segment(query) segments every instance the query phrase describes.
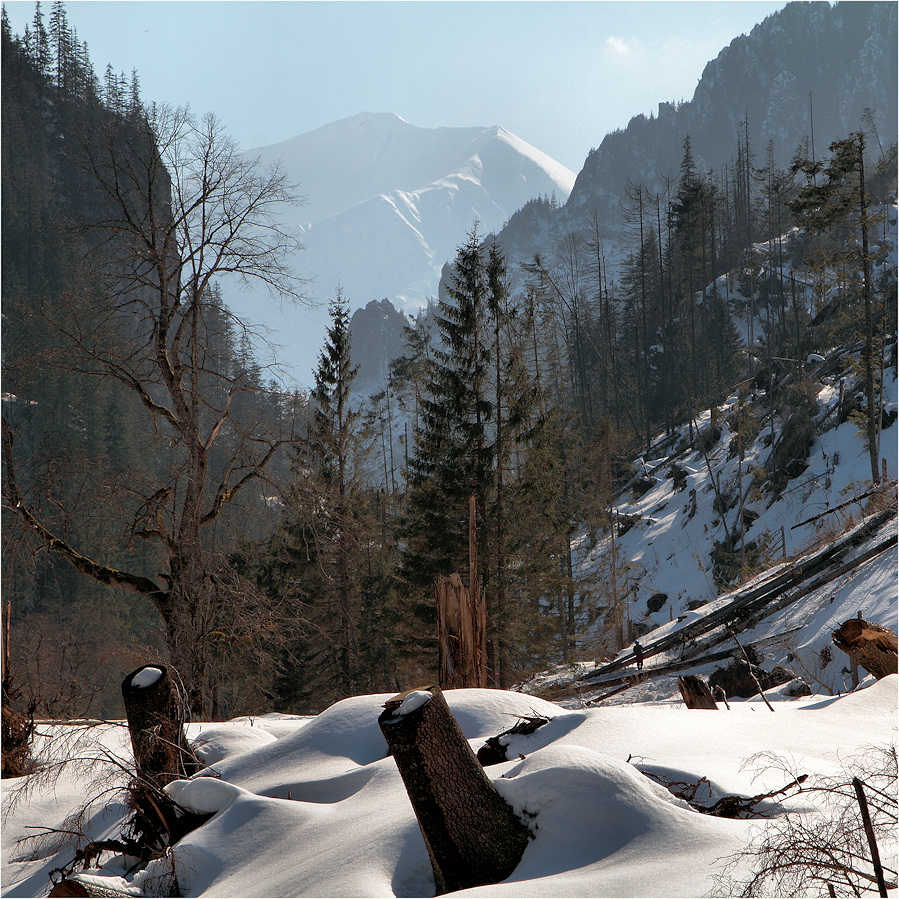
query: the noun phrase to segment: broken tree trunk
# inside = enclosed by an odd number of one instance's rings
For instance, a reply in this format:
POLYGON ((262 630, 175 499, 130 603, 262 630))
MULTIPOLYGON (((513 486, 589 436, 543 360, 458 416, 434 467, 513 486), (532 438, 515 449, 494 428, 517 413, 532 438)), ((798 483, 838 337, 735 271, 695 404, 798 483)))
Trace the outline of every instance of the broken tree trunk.
POLYGON ((144 665, 129 674, 122 683, 122 692, 138 778, 142 783, 160 790, 172 781, 191 776, 202 767, 188 745, 184 730, 188 710, 184 699, 169 673, 175 670, 159 665, 144 665))
POLYGON ((458 572, 448 576, 439 576, 435 584, 438 615, 439 682, 442 688, 486 687, 486 616, 483 601, 466 589, 458 572))
POLYGON ((846 620, 832 635, 835 645, 845 652, 853 660, 879 679, 898 672, 897 635, 888 629, 860 618, 846 620))
POLYGON ((479 763, 448 706, 439 687, 434 686, 400 695, 387 702, 378 722, 398 767, 420 826, 431 862, 438 895, 482 885, 497 883, 507 878, 517 866, 531 835, 528 828, 499 794, 479 763))
POLYGON ((699 675, 685 675, 678 677, 678 686, 683 699, 688 709, 698 709, 717 710, 717 705, 707 683, 699 675))

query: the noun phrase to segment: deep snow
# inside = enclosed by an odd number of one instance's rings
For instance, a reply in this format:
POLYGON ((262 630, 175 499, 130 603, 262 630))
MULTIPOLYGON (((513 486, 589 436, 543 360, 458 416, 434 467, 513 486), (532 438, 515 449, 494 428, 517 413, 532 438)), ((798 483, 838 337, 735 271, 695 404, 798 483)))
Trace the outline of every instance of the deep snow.
MULTIPOLYGON (((717 819, 698 813, 638 770, 637 766, 673 780, 710 781, 710 801, 724 794, 752 795, 785 786, 784 772, 759 771, 749 760, 759 752, 781 755, 796 773, 834 773, 856 751, 895 740, 897 677, 868 684, 849 696, 782 701, 772 714, 759 700, 732 703, 730 712, 688 711, 679 703, 571 710, 521 693, 481 690, 449 690, 444 696, 473 748, 511 726, 518 716, 541 714, 553 719, 531 735, 509 738, 510 761, 487 769, 498 790, 515 809, 533 816, 535 834, 514 874, 504 883, 466 891, 471 895, 518 896, 699 896, 709 894, 726 860, 751 840, 761 821, 717 819)), ((179 843, 170 857, 129 879, 113 858, 104 872, 92 872, 137 895, 157 889, 174 868, 183 896, 430 896, 433 882, 426 850, 401 779, 376 723, 385 695, 348 698, 311 720, 279 716, 191 726, 192 737, 216 748, 216 763, 205 775, 170 787, 180 804, 215 816, 179 843)), ((55 789, 15 806, 4 822, 3 895, 46 896, 48 870, 71 859, 71 850, 29 861, 24 847, 14 843, 32 824, 59 828, 67 811, 85 795, 70 778, 62 778, 55 789)), ((124 808, 114 805, 104 820, 91 820, 94 837, 113 833, 124 808)), ((773 813, 811 810, 809 798, 801 793, 781 803, 767 803, 773 813)), ((126 732, 107 728, 104 737, 127 757, 126 732)), ((884 861, 894 867, 895 846, 883 846, 884 861)), ((4 809, 12 798, 9 782, 4 783, 4 809)))

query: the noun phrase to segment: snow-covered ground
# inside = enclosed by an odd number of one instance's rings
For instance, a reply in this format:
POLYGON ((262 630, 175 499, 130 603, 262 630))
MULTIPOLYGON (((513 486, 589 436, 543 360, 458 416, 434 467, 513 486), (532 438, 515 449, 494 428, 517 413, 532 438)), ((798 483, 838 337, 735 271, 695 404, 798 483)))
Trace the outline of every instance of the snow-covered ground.
MULTIPOLYGON (((509 740, 509 761, 486 769, 502 797, 531 820, 534 835, 513 875, 502 883, 465 892, 474 896, 698 896, 716 894, 716 879, 729 858, 753 841, 765 819, 723 819, 698 813, 642 772, 668 781, 709 782, 697 796, 708 804, 725 794, 752 796, 784 787, 791 778, 767 765, 775 754, 794 775, 832 774, 864 748, 896 741, 897 677, 888 677, 848 695, 781 701, 772 712, 758 700, 731 703, 730 711, 691 711, 676 703, 573 710, 516 692, 458 689, 443 694, 473 748, 510 727, 518 716, 545 715, 552 721, 530 735, 509 740)), ((169 857, 126 879, 120 860, 105 858, 106 868, 88 873, 135 895, 154 894, 174 872, 184 896, 431 896, 435 891, 428 856, 402 781, 377 724, 387 694, 343 700, 312 720, 278 716, 191 727, 192 737, 214 747, 215 765, 192 781, 176 783, 174 791, 181 805, 215 815, 176 846, 169 857)), ((49 871, 72 859, 71 846, 54 855, 45 848, 34 860, 20 840, 34 827, 65 829, 64 816, 89 793, 84 786, 66 775, 55 786, 12 807, 3 825, 3 895, 46 896, 49 871)), ((801 792, 782 801, 770 800, 760 806, 776 819, 788 810, 811 814, 815 795, 801 792)), ((115 803, 89 821, 94 838, 115 836, 125 808, 115 803)), ((125 730, 106 728, 105 745, 128 758, 125 730)), ((880 847, 885 863, 895 869, 896 844, 880 847)), ((4 812, 14 798, 14 783, 4 782, 4 812)))
MULTIPOLYGON (((728 863, 789 811, 811 819, 820 805, 820 795, 806 790, 758 806, 771 818, 727 819, 701 814, 663 788, 658 781, 697 785, 696 798, 708 806, 724 795, 753 796, 782 788, 795 775, 830 776, 873 747, 895 745, 898 677, 865 680, 857 691, 848 694, 848 659, 831 645, 830 632, 855 613, 896 628, 897 561, 894 547, 744 631, 745 642, 764 646, 765 665, 790 664, 811 685, 814 695, 797 699, 772 691, 773 713, 758 696, 712 712, 685 709, 672 676, 653 679, 593 707, 588 686, 553 703, 523 691, 551 691, 594 669, 591 661, 534 680, 515 691, 459 690, 444 694, 473 750, 512 726, 520 716, 543 715, 552 720, 531 735, 507 739, 511 761, 487 769, 498 791, 533 824, 534 836, 516 870, 505 882, 466 891, 473 896, 697 896, 726 894, 724 877, 748 878, 747 862, 728 863)), ((87 874, 135 896, 170 892, 174 875, 184 896, 432 896, 435 889, 428 856, 407 793, 376 722, 388 694, 349 698, 311 719, 281 714, 190 726, 190 736, 208 769, 190 782, 175 783, 172 791, 181 806, 214 816, 175 846, 168 856, 135 873, 107 852, 87 874)), ((74 859, 72 840, 21 841, 47 830, 71 831, 70 813, 92 796, 101 796, 82 821, 89 839, 116 838, 129 814, 122 794, 108 791, 126 780, 111 758, 130 764, 130 748, 125 727, 108 723, 82 737, 80 748, 43 745, 44 758, 97 756, 99 761, 72 766, 55 781, 19 795, 20 781, 3 781, 2 895, 46 896, 51 872, 74 859)), ((677 459, 688 480, 681 491, 661 471, 654 487, 618 511, 641 519, 619 539, 620 559, 644 566, 643 577, 660 579, 637 592, 638 599, 667 584, 670 599, 650 623, 646 644, 714 610, 722 603, 710 579, 708 551, 721 525, 712 507, 709 466, 692 451, 677 459), (696 491, 696 513, 682 514, 692 489, 696 491)), ((771 504, 758 497, 756 527, 800 522, 863 488, 867 461, 855 424, 820 428, 806 472, 771 504)), ((711 470, 723 482, 734 472, 725 422, 721 439, 710 451, 711 470)), ((817 522, 792 529, 796 543, 826 539, 817 522)), ((882 437, 890 473, 896 472, 895 424, 882 437)), ((818 414, 826 419, 835 386, 821 383, 818 414)), ((854 551, 861 552, 896 529, 895 517, 854 551)), ((602 565, 604 549, 584 543, 584 564, 602 565)), ((886 866, 897 868, 895 837, 880 848, 886 866)), ((896 380, 887 376, 887 406, 896 408, 896 380)), ((648 658, 647 670, 669 658, 648 658)), ((72 725, 49 731, 71 734, 72 725)))
MULTIPOLYGON (((742 631, 741 639, 761 649, 765 669, 784 664, 806 680, 814 694, 800 699, 771 690, 772 709, 758 696, 712 712, 685 709, 673 676, 655 677, 595 706, 594 661, 583 661, 533 679, 514 691, 456 690, 444 694, 473 750, 526 716, 541 715, 551 720, 532 734, 507 739, 510 761, 487 769, 498 792, 531 823, 534 835, 515 871, 505 882, 465 892, 484 896, 695 896, 727 894, 726 880, 749 877, 747 862, 733 859, 790 812, 813 821, 821 795, 807 789, 876 747, 895 747, 899 678, 867 679, 851 693, 847 657, 832 645, 831 632, 854 615, 897 629, 897 558, 895 545, 742 631), (757 806, 768 818, 730 819, 701 814, 659 783, 681 783, 707 806, 726 795, 749 797, 779 789, 801 773, 810 775, 802 790, 757 806), (557 696, 555 703, 532 694, 557 696)), ((434 884, 428 855, 401 778, 376 722, 388 694, 347 698, 312 719, 274 713, 251 719, 190 725, 190 737, 207 769, 190 781, 173 784, 172 795, 184 808, 213 816, 146 869, 130 873, 124 860, 104 853, 87 875, 130 895, 172 895, 172 877, 184 896, 432 896, 434 884)), ((646 646, 711 613, 729 600, 714 578, 713 549, 738 527, 739 495, 747 514, 744 541, 762 547, 754 568, 791 567, 817 546, 825 546, 870 510, 870 462, 857 424, 837 421, 839 399, 859 390, 857 378, 827 348, 805 367, 806 389, 813 400, 814 437, 805 469, 772 491, 760 476, 787 421, 758 386, 750 397, 730 396, 715 417, 721 435, 702 451, 690 446, 687 426, 633 465, 643 490, 620 497, 615 507, 622 529, 616 541, 617 584, 631 620, 646 646), (735 441, 738 401, 760 427, 743 441, 742 467, 735 441)), ((48 726, 37 748, 43 761, 79 758, 57 777, 22 793, 20 781, 3 781, 2 895, 46 896, 50 872, 71 862, 76 847, 59 833, 75 830, 70 814, 95 796, 79 826, 89 840, 116 838, 128 816, 122 791, 132 756, 125 727, 110 722, 80 733, 76 725, 48 726)), ((607 603, 611 544, 584 534, 576 543, 579 581, 607 603)), ((884 380, 884 422, 880 452, 892 481, 897 475, 896 368, 887 368, 884 380)), ((897 532, 895 515, 852 551, 859 555, 897 532)), ((879 849, 887 867, 897 869, 896 828, 879 849)), ((676 659, 676 651, 647 658, 646 670, 676 659)), ((694 421, 694 430, 711 430, 709 410, 694 421)), ((895 483, 879 502, 896 507, 895 483)), ((708 675, 715 665, 710 662, 693 670, 708 675)))

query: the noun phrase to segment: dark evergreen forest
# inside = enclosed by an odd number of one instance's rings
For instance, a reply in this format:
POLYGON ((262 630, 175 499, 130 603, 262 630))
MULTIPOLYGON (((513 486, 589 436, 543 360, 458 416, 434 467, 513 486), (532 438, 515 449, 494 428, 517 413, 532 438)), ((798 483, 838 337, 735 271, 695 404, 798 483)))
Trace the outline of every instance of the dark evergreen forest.
MULTIPOLYGON (((624 617, 614 570, 602 582, 579 580, 572 550, 576 537, 613 533, 613 496, 641 487, 631 462, 676 426, 691 422, 731 394, 761 383, 771 408, 791 408, 790 428, 773 438, 770 470, 755 474, 759 486, 776 494, 811 445, 802 363, 821 347, 854 346, 866 391, 853 412, 871 450, 871 480, 881 478, 876 450, 880 385, 896 325, 896 274, 883 269, 885 203, 895 201, 896 145, 881 146, 871 112, 821 160, 799 145, 790 170, 776 168, 774 147, 752 148, 745 125, 723 171, 700 172, 686 134, 677 178, 630 186, 616 241, 625 258, 614 265, 601 230, 564 235, 513 279, 501 245, 475 228, 459 238, 459 249, 435 305, 407 328, 405 349, 379 391, 363 400, 356 391, 347 300, 337 294, 311 392, 285 391, 253 358, 251 323, 236 320, 221 299, 219 268, 197 265, 192 229, 162 137, 182 141, 222 175, 222 192, 201 198, 219 216, 221 197, 286 199, 284 182, 241 161, 218 124, 144 103, 137 73, 97 77, 58 0, 45 25, 39 4, 24 37, 2 31, 3 581, 12 653, 3 688, 45 717, 120 716, 119 682, 129 670, 157 658, 177 664, 197 715, 223 717, 268 711, 317 712, 341 697, 434 683, 438 666, 434 579, 457 570, 467 582, 473 523, 480 590, 487 603, 488 681, 504 688, 550 664, 605 655, 633 640, 641 625, 624 617), (757 330, 748 348, 733 321, 748 307, 757 330), (791 274, 800 265, 815 275, 810 285, 791 274)), ((279 262, 287 240, 264 206, 250 206, 256 228, 230 251, 239 271, 289 296, 299 292, 279 262)), ((741 555, 736 534, 719 547, 714 580, 721 590, 751 576, 771 559, 741 555)), ((748 410, 739 427, 757 434, 762 413, 748 410)))

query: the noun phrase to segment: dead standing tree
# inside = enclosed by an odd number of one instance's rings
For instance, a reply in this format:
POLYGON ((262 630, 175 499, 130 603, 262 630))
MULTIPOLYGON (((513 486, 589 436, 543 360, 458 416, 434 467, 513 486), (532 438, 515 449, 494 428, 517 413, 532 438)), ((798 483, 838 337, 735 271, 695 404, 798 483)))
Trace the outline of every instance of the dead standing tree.
POLYGON ((487 623, 486 604, 480 593, 478 577, 476 514, 476 497, 471 495, 469 505, 469 588, 465 587, 459 574, 455 572, 451 576, 439 575, 435 584, 437 607, 439 674, 439 684, 443 688, 487 687, 487 654, 486 641, 487 623))
POLYGON ((442 688, 486 687, 486 612, 484 600, 474 601, 457 572, 448 577, 438 576, 435 587, 437 601, 438 629, 439 680, 442 688))
POLYGON ((53 497, 42 499, 17 482, 13 427, 3 420, 4 502, 44 544, 90 578, 149 598, 163 620, 169 660, 183 676, 194 711, 202 711, 208 704, 209 647, 219 610, 242 594, 240 590, 223 589, 212 550, 212 528, 243 487, 262 476, 267 463, 286 438, 238 420, 231 408, 239 392, 255 389, 243 372, 224 373, 216 363, 207 321, 220 276, 265 283, 275 294, 299 299, 299 283, 288 268, 289 255, 299 245, 277 225, 278 207, 296 198, 280 170, 261 171, 255 162, 246 160, 212 115, 197 120, 187 109, 163 109, 139 123, 115 121, 107 133, 93 136, 74 161, 81 168, 92 217, 81 230, 82 263, 91 294, 47 316, 65 348, 55 363, 66 370, 115 381, 133 393, 149 417, 159 453, 167 460, 159 475, 143 472, 147 482, 123 485, 124 495, 130 498, 131 521, 125 524, 128 545, 144 540, 154 546, 161 572, 153 579, 115 562, 117 547, 79 548, 52 522, 53 497), (223 458, 213 465, 213 449, 223 458))

